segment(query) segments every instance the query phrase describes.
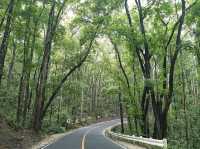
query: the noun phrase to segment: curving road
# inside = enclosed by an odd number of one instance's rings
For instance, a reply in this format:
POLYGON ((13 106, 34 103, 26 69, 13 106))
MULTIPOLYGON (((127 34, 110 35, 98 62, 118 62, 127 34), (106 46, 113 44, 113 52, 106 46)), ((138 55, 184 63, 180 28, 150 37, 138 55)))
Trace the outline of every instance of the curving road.
POLYGON ((47 149, 123 149, 122 147, 116 144, 109 139, 107 138, 103 135, 103 131, 108 127, 117 124, 115 123, 119 123, 119 120, 113 120, 111 121, 103 122, 95 124, 85 127, 78 129, 67 135, 61 139, 54 143, 44 148, 47 149))

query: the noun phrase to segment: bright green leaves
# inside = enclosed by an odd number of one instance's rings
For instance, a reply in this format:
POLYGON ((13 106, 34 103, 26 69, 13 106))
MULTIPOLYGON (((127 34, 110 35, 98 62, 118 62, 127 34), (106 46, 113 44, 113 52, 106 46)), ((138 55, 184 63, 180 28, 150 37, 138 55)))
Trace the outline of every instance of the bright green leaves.
POLYGON ((126 21, 126 17, 124 16, 115 15, 110 21, 108 26, 105 28, 106 32, 109 36, 115 37, 121 40, 121 41, 126 40, 126 37, 129 37, 129 39, 131 35, 132 37, 131 32, 129 28, 125 22, 126 21))
POLYGON ((200 11, 199 10, 200 6, 200 2, 197 2, 191 9, 187 16, 186 23, 187 25, 191 25, 195 23, 196 23, 197 26, 200 26, 200 11))
POLYGON ((83 45, 88 41, 93 38, 94 38, 94 32, 96 31, 96 27, 91 25, 89 25, 81 29, 80 34, 80 45, 83 45))
POLYGON ((113 11, 118 9, 121 5, 122 1, 120 0, 95 0, 97 1, 91 0, 86 0, 78 5, 76 10, 75 12, 77 15, 76 22, 80 22, 83 24, 93 24, 93 25, 101 23, 103 19, 105 24, 109 19, 109 15, 110 17, 113 12, 113 11))
POLYGON ((160 13, 165 16, 171 15, 173 12, 173 8, 174 10, 173 5, 171 2, 167 2, 163 1, 165 2, 161 2, 159 8, 160 13))
MULTIPOLYGON (((122 6, 123 2, 123 0, 94 0, 96 1, 90 0, 85 0, 85 2, 79 4, 83 7, 85 7, 85 12, 87 7, 87 12, 90 11, 92 16, 92 14, 98 14, 96 15, 102 16, 106 14, 110 14, 113 10, 116 10, 122 6)), ((81 8, 82 10, 84 9, 82 8, 81 8)))

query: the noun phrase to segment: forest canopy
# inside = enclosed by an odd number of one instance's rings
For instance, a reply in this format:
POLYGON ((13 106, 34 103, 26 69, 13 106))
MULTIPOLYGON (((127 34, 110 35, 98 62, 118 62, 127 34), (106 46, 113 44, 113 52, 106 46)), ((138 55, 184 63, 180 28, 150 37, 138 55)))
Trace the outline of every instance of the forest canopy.
POLYGON ((159 139, 168 138, 169 148, 176 149, 197 149, 200 145, 200 41, 200 0, 195 0, 0 0, 0 113, 15 129, 32 129, 37 132, 54 127, 66 127, 66 122, 69 118, 73 124, 77 123, 84 124, 92 120, 96 121, 101 118, 116 117, 127 117, 127 124, 121 128, 123 133, 159 139))

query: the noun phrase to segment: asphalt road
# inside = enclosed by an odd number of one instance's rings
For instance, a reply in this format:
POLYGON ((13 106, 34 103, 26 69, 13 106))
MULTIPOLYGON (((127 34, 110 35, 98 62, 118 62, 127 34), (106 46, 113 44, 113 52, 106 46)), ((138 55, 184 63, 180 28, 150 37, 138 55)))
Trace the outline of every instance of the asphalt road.
POLYGON ((61 139, 54 143, 44 148, 47 149, 123 149, 123 148, 113 142, 109 139, 107 138, 103 135, 103 131, 108 127, 114 125, 120 121, 118 120, 113 120, 111 121, 103 122, 95 124, 75 130, 74 132, 67 135, 61 139))

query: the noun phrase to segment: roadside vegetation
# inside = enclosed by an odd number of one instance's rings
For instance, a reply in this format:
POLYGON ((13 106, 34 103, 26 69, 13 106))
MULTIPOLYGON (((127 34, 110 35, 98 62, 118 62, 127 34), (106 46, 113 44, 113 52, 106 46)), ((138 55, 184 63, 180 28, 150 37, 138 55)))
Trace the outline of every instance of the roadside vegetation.
POLYGON ((98 121, 117 117, 121 118, 120 132, 159 139, 167 138, 170 149, 198 149, 200 145, 200 49, 200 0, 74 0, 0 0, 0 127, 0 145, 13 143, 13 141, 2 141, 6 129, 15 134, 24 132, 37 134, 50 134, 59 133, 98 121), (128 124, 124 124, 123 120, 126 116, 128 124))

